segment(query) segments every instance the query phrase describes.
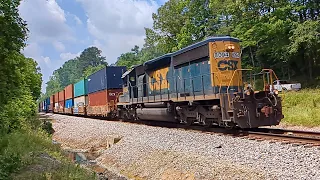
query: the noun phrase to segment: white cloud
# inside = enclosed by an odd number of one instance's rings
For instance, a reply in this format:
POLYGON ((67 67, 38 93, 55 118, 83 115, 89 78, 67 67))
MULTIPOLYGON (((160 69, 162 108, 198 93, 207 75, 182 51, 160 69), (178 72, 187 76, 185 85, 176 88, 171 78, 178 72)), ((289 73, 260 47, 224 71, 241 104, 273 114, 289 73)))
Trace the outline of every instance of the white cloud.
POLYGON ((64 10, 57 4, 55 0, 24 0, 19 7, 19 12, 23 19, 27 21, 28 27, 30 31, 29 36, 29 41, 45 42, 49 42, 55 40, 72 40, 71 31, 70 27, 66 23, 66 19, 64 10))
POLYGON ((66 16, 64 10, 59 6, 55 0, 25 0, 20 3, 19 9, 19 13, 22 18, 27 21, 27 25, 29 30, 28 39, 28 43, 27 47, 22 51, 26 57, 30 57, 37 61, 41 69, 43 76, 44 81, 42 85, 42 90, 44 93, 45 84, 49 79, 49 77, 55 69, 62 65, 60 61, 50 59, 47 55, 42 55, 43 51, 42 47, 45 45, 51 45, 59 52, 65 51, 65 47, 64 42, 74 40, 74 38, 71 29, 67 24, 66 16))
POLYGON ((74 54, 69 52, 67 53, 62 53, 60 54, 60 58, 64 61, 66 61, 74 58, 78 56, 80 56, 81 52, 74 54))
POLYGON ((75 14, 74 16, 74 19, 78 25, 82 25, 83 24, 79 17, 78 18, 75 14))
POLYGON ((25 56, 30 57, 37 57, 41 56, 42 51, 41 50, 40 46, 37 43, 33 42, 28 44, 27 45, 22 52, 25 56))
POLYGON ((42 56, 42 51, 40 47, 37 43, 31 43, 21 52, 27 57, 29 57, 35 60, 38 64, 41 69, 41 71, 43 75, 43 79, 44 81, 42 84, 42 89, 43 93, 45 89, 45 83, 43 83, 49 81, 49 77, 52 72, 52 63, 50 58, 48 57, 42 56))
POLYGON ((53 43, 52 43, 54 47, 57 51, 61 52, 65 51, 65 47, 63 43, 59 41, 53 41, 53 43))
POLYGON ((145 35, 144 27, 152 27, 153 20, 152 19, 152 13, 156 11, 159 6, 155 1, 139 0, 107 0, 109 1, 101 0, 77 0, 82 3, 83 7, 86 12, 88 18, 87 23, 87 27, 91 35, 93 35, 96 40, 93 44, 95 44, 102 50, 104 55, 106 56, 109 63, 114 63, 117 57, 122 53, 128 52, 135 45, 143 46, 145 35))

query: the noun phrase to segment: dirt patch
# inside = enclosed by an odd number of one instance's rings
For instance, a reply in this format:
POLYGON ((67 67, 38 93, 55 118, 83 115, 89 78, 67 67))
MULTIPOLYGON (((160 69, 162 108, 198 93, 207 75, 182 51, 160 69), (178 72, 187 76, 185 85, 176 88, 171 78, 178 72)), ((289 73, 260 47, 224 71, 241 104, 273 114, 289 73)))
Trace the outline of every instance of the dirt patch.
POLYGON ((231 163, 219 160, 215 160, 215 163, 208 166, 204 166, 207 164, 207 160, 213 162, 205 157, 198 156, 193 154, 187 154, 176 152, 159 151, 155 151, 147 154, 145 156, 141 157, 137 161, 133 162, 129 162, 126 164, 122 164, 110 155, 103 155, 98 159, 104 166, 108 167, 112 167, 119 170, 120 168, 120 173, 130 178, 135 179, 151 179, 172 180, 176 180, 213 179, 264 179, 266 178, 264 174, 254 169, 249 168, 244 166, 232 164, 231 163), (186 166, 186 164, 194 164, 198 166, 186 166), (202 167, 200 168, 194 168, 196 167, 202 167))
POLYGON ((61 138, 55 135, 54 135, 53 139, 58 142, 60 142, 62 148, 65 149, 80 149, 91 152, 99 152, 99 151, 107 149, 111 147, 115 144, 119 142, 123 138, 118 136, 112 135, 99 138, 87 138, 82 140, 84 141, 79 140, 79 138, 74 137, 66 139, 65 138, 61 138))
POLYGON ((162 175, 161 174, 161 179, 164 180, 193 180, 195 179, 194 174, 181 172, 173 169, 169 169, 165 171, 164 171, 162 175))

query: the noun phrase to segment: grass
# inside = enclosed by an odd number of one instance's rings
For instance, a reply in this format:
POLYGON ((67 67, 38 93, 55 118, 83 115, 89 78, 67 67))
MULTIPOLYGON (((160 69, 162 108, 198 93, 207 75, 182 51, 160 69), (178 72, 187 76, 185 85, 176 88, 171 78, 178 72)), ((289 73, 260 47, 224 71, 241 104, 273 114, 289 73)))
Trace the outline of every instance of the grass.
POLYGON ((39 129, 28 129, 16 131, 9 134, 1 135, 0 138, 0 179, 70 179, 88 180, 95 179, 95 174, 76 165, 63 156, 59 146, 53 144, 50 136, 44 131, 38 128, 39 129))
POLYGON ((282 121, 286 124, 291 125, 298 125, 312 127, 316 126, 320 126, 320 89, 306 89, 296 92, 288 92, 284 93, 281 95, 283 99, 283 113, 285 117, 282 121))

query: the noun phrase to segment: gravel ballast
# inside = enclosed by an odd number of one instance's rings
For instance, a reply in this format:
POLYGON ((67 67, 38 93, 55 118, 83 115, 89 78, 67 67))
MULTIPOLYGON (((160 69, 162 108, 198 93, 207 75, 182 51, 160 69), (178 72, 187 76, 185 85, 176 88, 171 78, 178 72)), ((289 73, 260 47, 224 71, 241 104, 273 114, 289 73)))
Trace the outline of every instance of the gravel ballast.
POLYGON ((60 142, 64 148, 82 149, 89 151, 92 149, 100 149, 100 156, 96 159, 99 164, 109 170, 133 179, 320 179, 320 150, 314 147, 308 148, 278 143, 270 143, 265 141, 259 142, 251 140, 185 130, 156 127, 143 125, 119 122, 98 120, 93 119, 53 114, 51 118, 55 120, 53 126, 55 133, 53 137, 56 141, 60 142), (110 138, 121 138, 121 140, 111 146, 110 138))

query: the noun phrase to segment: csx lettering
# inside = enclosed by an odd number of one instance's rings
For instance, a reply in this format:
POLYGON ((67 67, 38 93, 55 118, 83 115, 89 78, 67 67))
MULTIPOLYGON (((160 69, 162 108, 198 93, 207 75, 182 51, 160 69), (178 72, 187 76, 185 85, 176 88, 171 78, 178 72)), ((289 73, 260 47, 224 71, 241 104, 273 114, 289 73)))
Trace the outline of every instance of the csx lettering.
POLYGON ((236 70, 237 68, 238 61, 234 60, 222 60, 218 62, 218 69, 221 71, 232 70, 236 70))

